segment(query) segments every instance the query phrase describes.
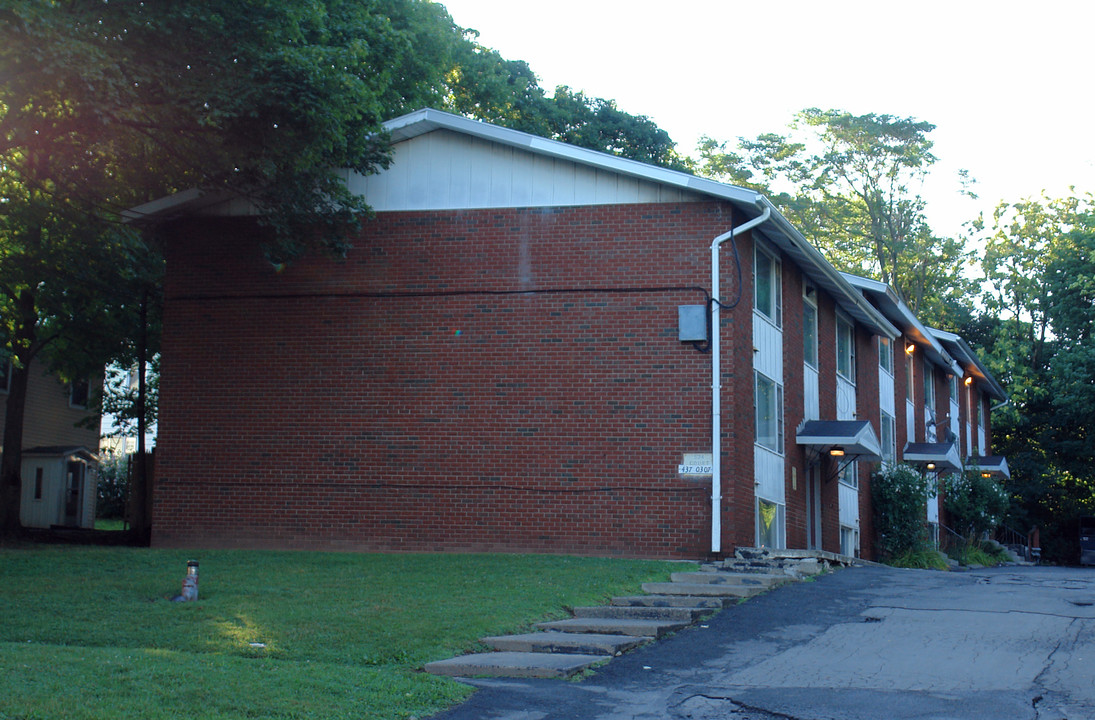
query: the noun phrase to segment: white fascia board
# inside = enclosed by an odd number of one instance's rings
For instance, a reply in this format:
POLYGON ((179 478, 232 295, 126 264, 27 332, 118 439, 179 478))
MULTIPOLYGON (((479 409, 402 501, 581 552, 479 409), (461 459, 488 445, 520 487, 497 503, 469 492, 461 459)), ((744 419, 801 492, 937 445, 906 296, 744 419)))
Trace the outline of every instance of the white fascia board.
POLYGON ((198 187, 171 194, 126 210, 121 213, 124 223, 138 223, 142 220, 185 209, 200 199, 204 195, 198 187))

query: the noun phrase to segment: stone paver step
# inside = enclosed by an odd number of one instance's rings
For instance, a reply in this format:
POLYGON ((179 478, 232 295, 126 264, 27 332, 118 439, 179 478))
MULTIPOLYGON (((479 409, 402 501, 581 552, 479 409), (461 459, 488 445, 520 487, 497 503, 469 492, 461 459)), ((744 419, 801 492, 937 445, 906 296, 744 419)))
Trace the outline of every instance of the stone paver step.
POLYGON ((751 573, 740 573, 717 571, 702 571, 700 572, 684 572, 671 574, 671 580, 675 583, 696 583, 772 587, 771 586, 788 582, 791 578, 786 575, 782 575, 751 573))
POLYGON ((736 585, 712 583, 672 583, 645 583, 641 586, 644 591, 652 594, 685 595, 732 598, 748 598, 766 591, 768 587, 761 585, 736 585))
POLYGON ((613 605, 608 606, 578 607, 573 609, 573 616, 579 618, 604 618, 661 620, 680 621, 690 623, 711 612, 710 609, 686 607, 619 606, 613 605))
POLYGON ((690 622, 684 621, 599 618, 572 618, 570 619, 540 623, 536 626, 543 630, 555 630, 564 632, 627 635, 636 636, 646 636, 656 638, 673 631, 688 626, 690 622))
POLYGON ((424 669, 431 674, 455 677, 473 677, 477 676, 539 678, 566 678, 607 659, 604 655, 561 653, 494 652, 474 654, 428 663, 424 669))
POLYGON ((482 638, 482 642, 495 649, 501 651, 536 653, 573 653, 593 655, 612 656, 653 640, 651 636, 642 636, 547 631, 513 635, 482 638))
POLYGON ((646 595, 624 596, 613 598, 610 604, 620 606, 673 607, 703 608, 707 611, 712 612, 722 608, 724 604, 723 599, 719 597, 705 597, 682 595, 662 595, 646 595))

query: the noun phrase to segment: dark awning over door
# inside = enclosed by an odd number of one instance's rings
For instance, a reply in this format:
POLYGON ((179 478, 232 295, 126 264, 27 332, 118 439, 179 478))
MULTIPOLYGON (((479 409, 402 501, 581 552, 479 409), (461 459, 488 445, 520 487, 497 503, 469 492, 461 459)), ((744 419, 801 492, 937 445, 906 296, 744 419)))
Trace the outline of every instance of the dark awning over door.
POLYGON ((908 443, 905 447, 903 454, 903 460, 907 463, 921 465, 932 471, 957 471, 962 469, 962 463, 956 443, 951 442, 947 443, 908 443))
POLYGON ((799 426, 796 436, 796 443, 813 449, 819 454, 830 454, 834 449, 843 451, 843 455, 851 459, 870 461, 878 461, 882 460, 880 443, 870 423, 864 420, 834 421, 811 420, 805 421, 799 426))

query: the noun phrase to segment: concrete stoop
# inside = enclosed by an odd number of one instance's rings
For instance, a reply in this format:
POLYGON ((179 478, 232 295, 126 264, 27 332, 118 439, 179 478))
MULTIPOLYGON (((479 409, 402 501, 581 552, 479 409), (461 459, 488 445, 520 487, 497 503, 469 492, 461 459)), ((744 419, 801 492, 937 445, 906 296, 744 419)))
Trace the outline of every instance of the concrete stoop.
POLYGON ((641 645, 686 627, 730 604, 735 603, 783 584, 816 574, 836 565, 852 564, 855 560, 830 553, 739 548, 732 559, 706 564, 697 572, 672 573, 670 582, 643 583, 644 595, 613 598, 608 606, 574 608, 572 618, 536 624, 539 632, 482 638, 482 642, 495 650, 429 663, 423 668, 431 674, 461 677, 566 678, 641 645))

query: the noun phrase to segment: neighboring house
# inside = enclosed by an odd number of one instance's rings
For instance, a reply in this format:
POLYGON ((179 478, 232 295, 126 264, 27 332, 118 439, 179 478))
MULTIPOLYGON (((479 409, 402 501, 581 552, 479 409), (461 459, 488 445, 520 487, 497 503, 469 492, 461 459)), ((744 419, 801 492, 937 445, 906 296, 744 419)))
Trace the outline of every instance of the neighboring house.
MULTIPOLYGON (((89 395, 101 389, 102 377, 73 385, 64 384, 35 361, 30 365, 23 430, 23 443, 21 473, 22 485, 20 520, 25 527, 46 528, 57 525, 90 528, 95 526, 96 476, 99 433, 97 420, 84 427, 81 423, 94 413, 88 407, 89 395)), ((11 364, 3 361, 0 371, 0 436, 4 429, 11 364)))
POLYGON ((377 175, 348 179, 376 210, 344 260, 308 256, 283 269, 263 259, 264 233, 245 204, 189 191, 132 210, 131 220, 163 225, 167 255, 153 544, 419 551, 497 550, 694 558, 743 546, 804 547, 872 555, 869 476, 874 463, 905 447, 903 407, 886 399, 892 428, 882 420, 879 395, 905 382, 895 356, 905 331, 829 263, 767 200, 755 192, 427 109, 390 121, 394 164, 377 175))

